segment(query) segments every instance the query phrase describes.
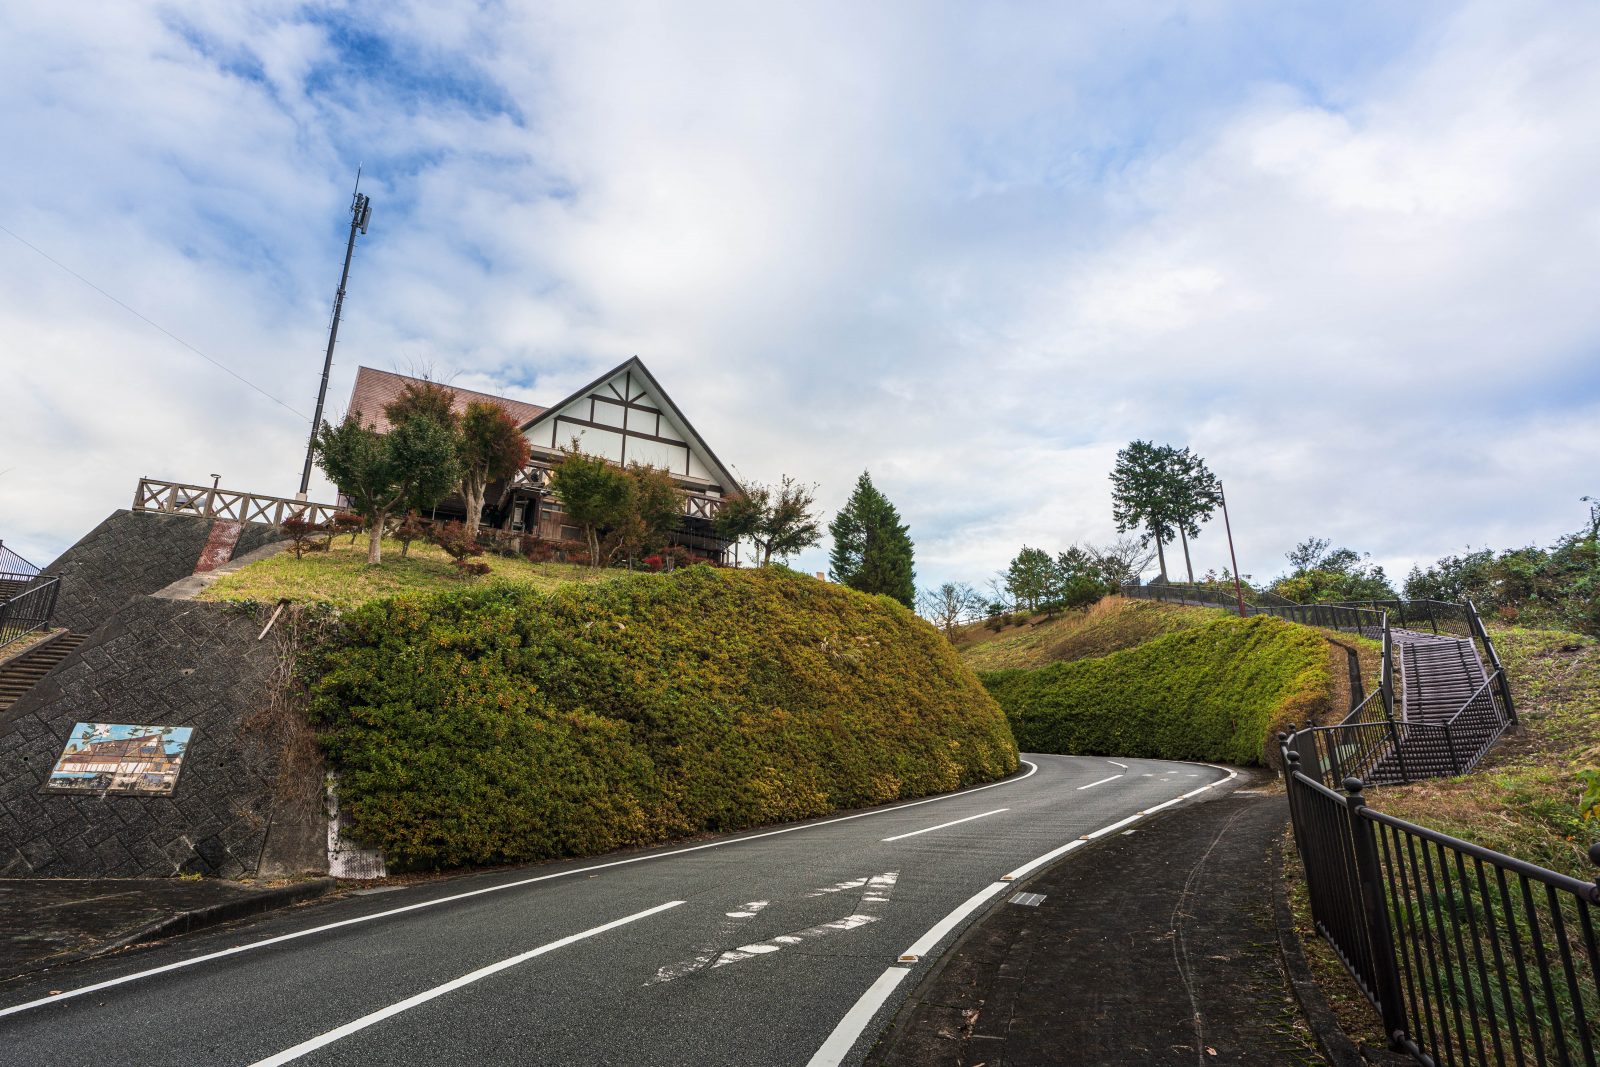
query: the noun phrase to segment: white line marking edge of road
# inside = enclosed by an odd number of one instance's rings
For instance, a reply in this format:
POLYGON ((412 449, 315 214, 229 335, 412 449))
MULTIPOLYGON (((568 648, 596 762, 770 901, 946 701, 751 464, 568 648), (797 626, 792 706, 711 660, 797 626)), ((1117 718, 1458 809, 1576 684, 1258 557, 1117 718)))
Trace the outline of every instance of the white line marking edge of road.
POLYGON ((487 965, 301 1042, 276 1054, 253 1063, 250 1067, 279 1067, 366 1028, 462 987, 552 951, 684 904, 682 900, 668 902, 561 938, 492 964, 487 965))
POLYGON ((1029 769, 1025 774, 980 786, 896 805, 687 847, 655 852, 518 880, 416 903, 272 937, 137 972, 0 1009, 1 1018, 168 972, 345 927, 356 925, 452 902, 550 880, 589 873, 609 868, 716 848, 903 810, 907 808, 963 797, 981 791, 1016 784, 1033 776, 1039 769, 1038 765, 1026 759, 1020 759, 1029 769))
POLYGON ((879 1010, 915 965, 964 919, 1000 893, 1014 888, 1016 880, 1054 859, 1086 845, 1089 841, 1235 779, 1237 771, 1209 764, 1196 764, 1225 773, 1225 777, 1076 839, 1029 861, 978 892, 951 911, 910 946, 895 965, 886 969, 848 1011, 808 1063, 806 1067, 839 1067, 879 1010))

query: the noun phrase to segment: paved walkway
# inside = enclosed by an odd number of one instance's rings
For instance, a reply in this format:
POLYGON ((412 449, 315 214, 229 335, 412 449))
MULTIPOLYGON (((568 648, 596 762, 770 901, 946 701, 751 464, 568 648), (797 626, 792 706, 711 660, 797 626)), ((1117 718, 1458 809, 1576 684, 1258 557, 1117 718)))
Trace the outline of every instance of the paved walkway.
POLYGON ((1020 889, 1045 896, 1039 905, 1004 904, 968 933, 942 966, 917 989, 868 1063, 885 1067, 1033 1067, 1037 1065, 1273 1065, 1322 1063, 1282 973, 1272 912, 1272 844, 1288 820, 1283 795, 1261 795, 1247 786, 1214 801, 1179 809, 1078 853, 1020 889))

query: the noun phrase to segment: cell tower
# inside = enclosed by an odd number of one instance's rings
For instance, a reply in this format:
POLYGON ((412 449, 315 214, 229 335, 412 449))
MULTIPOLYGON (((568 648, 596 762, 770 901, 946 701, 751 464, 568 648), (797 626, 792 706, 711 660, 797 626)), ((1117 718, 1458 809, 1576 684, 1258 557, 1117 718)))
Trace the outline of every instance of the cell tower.
POLYGON ((297 499, 306 500, 313 463, 316 433, 321 423, 332 359, 335 346, 357 233, 366 235, 371 213, 370 198, 359 192, 360 168, 358 172, 351 207, 351 224, 343 268, 333 306, 329 337, 302 475, 297 499))

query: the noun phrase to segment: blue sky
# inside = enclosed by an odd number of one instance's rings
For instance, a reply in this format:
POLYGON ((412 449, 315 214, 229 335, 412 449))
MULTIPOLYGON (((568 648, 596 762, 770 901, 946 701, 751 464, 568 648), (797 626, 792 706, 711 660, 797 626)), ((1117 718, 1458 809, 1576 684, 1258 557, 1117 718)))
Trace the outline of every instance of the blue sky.
MULTIPOLYGON (((375 204, 372 233, 359 244, 329 401, 340 412, 357 365, 430 370, 459 384, 547 402, 635 353, 650 365, 719 454, 748 478, 813 480, 830 515, 865 465, 912 525, 922 581, 987 579, 1024 543, 1053 548, 1112 535, 1106 475, 1116 449, 1135 437, 1192 446, 1226 481, 1244 571, 1270 577, 1294 542, 1316 534, 1370 553, 1394 572, 1468 545, 1547 542, 1583 522, 1582 494, 1600 494, 1600 305, 1593 293, 1600 239, 1600 15, 1592 4, 702 4, 308 4, 284 2, 0 10, 1 224, 281 400, 252 391, 0 232, 0 337, 11 404, 0 471, 0 539, 42 563, 128 499, 141 473, 290 494, 298 473, 357 164, 375 204)), ((1202 568, 1225 560, 1220 528, 1194 546, 1202 568)))

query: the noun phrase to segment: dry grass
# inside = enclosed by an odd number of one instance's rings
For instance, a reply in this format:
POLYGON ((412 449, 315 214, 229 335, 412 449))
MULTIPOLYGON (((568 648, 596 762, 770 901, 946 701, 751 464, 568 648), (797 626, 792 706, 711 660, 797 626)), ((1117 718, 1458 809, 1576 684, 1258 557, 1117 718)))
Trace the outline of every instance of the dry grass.
POLYGON ((1064 613, 1053 617, 1038 616, 1017 627, 1008 627, 996 634, 980 624, 958 636, 957 645, 964 661, 975 670, 1040 667, 1054 662, 1095 657, 1135 646, 1165 634, 1201 625, 1213 618, 1208 609, 1191 609, 1111 595, 1084 610, 1064 613))
POLYGON ((354 545, 341 536, 329 551, 307 554, 298 561, 289 549, 218 578, 199 595, 200 600, 274 602, 282 598, 296 603, 323 604, 343 611, 377 598, 401 595, 422 595, 473 586, 508 584, 546 590, 574 582, 603 580, 617 573, 562 563, 532 563, 521 558, 481 557, 492 569, 486 576, 461 576, 448 556, 437 547, 416 541, 403 558, 398 542, 384 540, 383 562, 374 568, 366 563, 366 540, 360 536, 354 545))

